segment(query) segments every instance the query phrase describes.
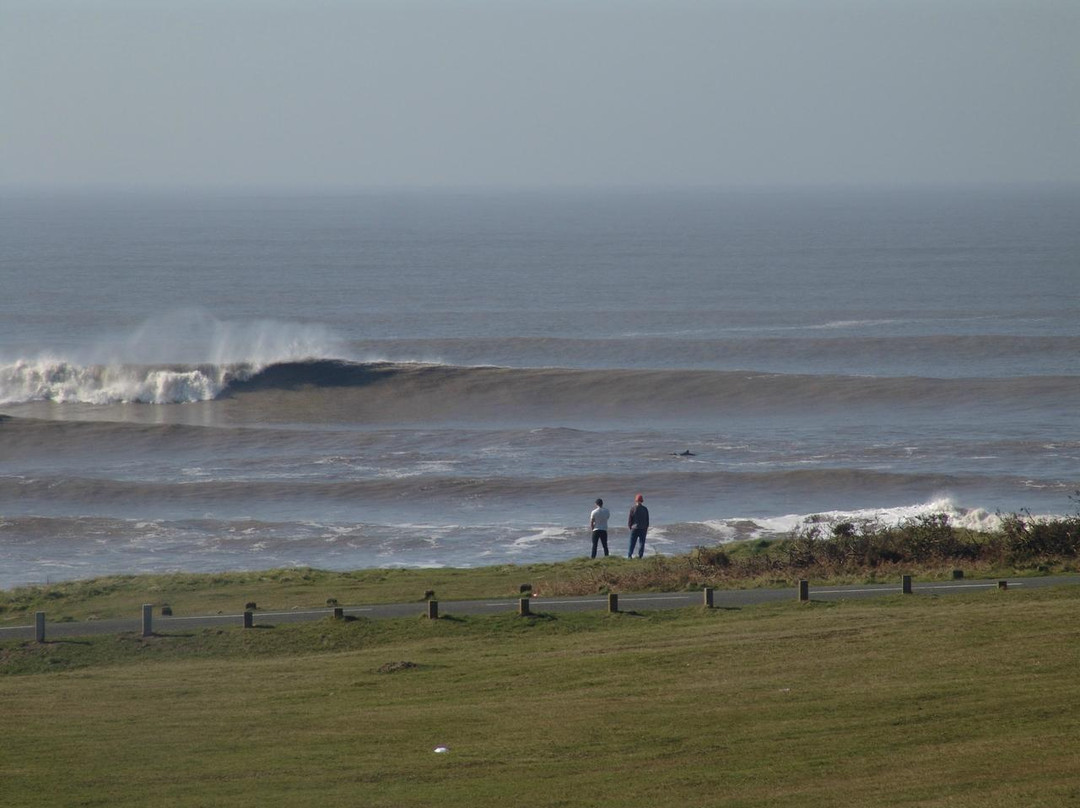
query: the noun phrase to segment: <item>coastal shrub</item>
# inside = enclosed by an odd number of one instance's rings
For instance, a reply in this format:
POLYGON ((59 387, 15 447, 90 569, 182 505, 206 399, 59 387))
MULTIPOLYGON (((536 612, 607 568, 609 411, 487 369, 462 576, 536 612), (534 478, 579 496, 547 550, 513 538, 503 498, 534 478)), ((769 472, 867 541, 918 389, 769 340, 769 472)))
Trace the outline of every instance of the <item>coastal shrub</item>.
POLYGON ((708 547, 699 546, 690 552, 688 561, 693 569, 711 571, 716 568, 728 568, 732 562, 726 551, 722 546, 708 547))
POLYGON ((1080 515, 1049 520, 1032 516, 1028 510, 1000 516, 1002 540, 1007 557, 1015 562, 1052 557, 1062 557, 1073 558, 1080 554, 1080 515))
POLYGON ((797 569, 816 567, 834 571, 848 571, 895 563, 909 559, 911 552, 905 548, 901 532, 886 528, 871 520, 849 521, 830 523, 820 519, 813 519, 792 532, 784 547, 789 565, 797 569))
POLYGON ((906 520, 902 528, 906 546, 910 549, 910 560, 920 562, 943 561, 953 559, 976 559, 979 555, 979 547, 975 542, 968 540, 950 524, 949 517, 944 513, 922 515, 906 520))
POLYGON ((897 526, 885 527, 872 520, 830 522, 814 518, 793 531, 783 546, 787 563, 794 569, 818 568, 828 573, 868 572, 878 568, 905 564, 932 565, 940 563, 963 561, 975 562, 987 560, 992 554, 992 546, 983 535, 955 528, 946 514, 928 514, 909 519, 897 526))
POLYGON ((821 529, 818 524, 812 524, 793 533, 786 546, 787 564, 798 569, 806 568, 820 562, 821 529))

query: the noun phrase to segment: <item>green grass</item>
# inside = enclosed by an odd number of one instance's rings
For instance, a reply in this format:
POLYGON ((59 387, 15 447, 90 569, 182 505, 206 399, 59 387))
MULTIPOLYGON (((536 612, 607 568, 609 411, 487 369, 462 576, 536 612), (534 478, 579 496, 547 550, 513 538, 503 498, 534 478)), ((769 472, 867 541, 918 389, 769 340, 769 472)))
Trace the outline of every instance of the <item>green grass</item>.
POLYGON ((700 549, 684 556, 658 556, 633 561, 615 557, 592 560, 584 557, 558 563, 496 566, 468 569, 367 569, 341 573, 305 568, 209 574, 180 573, 167 575, 113 576, 0 591, 0 626, 28 624, 36 611, 46 611, 49 623, 138 616, 143 604, 172 608, 174 616, 240 612, 250 602, 266 612, 421 600, 431 590, 440 601, 518 597, 522 585, 530 584, 536 594, 549 596, 582 595, 610 592, 678 591, 711 586, 717 588, 791 587, 801 578, 809 578, 814 585, 898 581, 903 574, 914 574, 918 580, 947 580, 957 568, 969 576, 1014 577, 1078 571, 1076 556, 1042 557, 1009 563, 991 563, 985 560, 931 558, 924 562, 799 566, 786 561, 794 540, 759 540, 700 549))
POLYGON ((51 622, 138 616, 142 604, 167 605, 177 614, 237 613, 252 601, 262 610, 325 608, 331 599, 342 605, 421 601, 428 590, 433 590, 439 599, 454 600, 490 597, 517 597, 522 584, 538 582, 545 577, 570 577, 589 563, 585 558, 556 565, 508 565, 468 569, 368 569, 351 572, 334 572, 305 568, 211 574, 178 573, 169 575, 113 576, 0 591, 0 624, 23 623, 37 611, 46 611, 51 622))
POLYGON ((610 615, 606 613, 392 620, 323 621, 255 630, 229 629, 154 637, 96 637, 76 642, 0 644, 0 695, 0 791, 5 808, 24 806, 541 806, 991 806, 1080 804, 1079 704, 1080 588, 993 591, 973 595, 888 597, 879 600, 610 615), (387 664, 415 663, 388 673, 387 664))

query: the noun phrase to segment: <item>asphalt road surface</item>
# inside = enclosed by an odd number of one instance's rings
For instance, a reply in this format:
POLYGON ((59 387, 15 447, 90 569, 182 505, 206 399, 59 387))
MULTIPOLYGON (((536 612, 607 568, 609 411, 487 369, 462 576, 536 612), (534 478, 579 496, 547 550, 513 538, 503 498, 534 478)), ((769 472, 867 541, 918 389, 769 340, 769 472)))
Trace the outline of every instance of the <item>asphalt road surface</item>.
MULTIPOLYGON (((143 631, 142 616, 134 618, 52 623, 46 622, 46 641, 82 636, 143 631)), ((703 591, 666 593, 618 594, 618 610, 624 612, 639 612, 704 605, 703 591)), ((165 635, 216 626, 242 626, 244 619, 243 613, 190 616, 152 616, 151 629, 154 634, 165 635)), ((798 598, 798 589, 713 590, 713 607, 731 609, 798 598)), ((870 598, 903 592, 900 582, 893 584, 874 584, 809 588, 810 601, 870 598)), ((543 613, 608 610, 608 596, 591 596, 557 598, 535 597, 528 599, 531 613, 543 613)), ((979 592, 1003 587, 1001 579, 985 580, 964 579, 950 582, 912 582, 912 596, 937 596, 979 592)), ((519 598, 439 602, 439 616, 492 614, 519 610, 519 598)), ((427 615, 429 610, 426 602, 341 607, 342 615, 375 619, 427 615)), ((254 626, 264 626, 329 618, 335 613, 333 608, 273 612, 257 611, 253 613, 254 626)), ((1009 579, 1005 585, 1008 590, 1080 584, 1080 575, 1009 579)), ((36 624, 0 628, 0 640, 35 640, 36 624)))

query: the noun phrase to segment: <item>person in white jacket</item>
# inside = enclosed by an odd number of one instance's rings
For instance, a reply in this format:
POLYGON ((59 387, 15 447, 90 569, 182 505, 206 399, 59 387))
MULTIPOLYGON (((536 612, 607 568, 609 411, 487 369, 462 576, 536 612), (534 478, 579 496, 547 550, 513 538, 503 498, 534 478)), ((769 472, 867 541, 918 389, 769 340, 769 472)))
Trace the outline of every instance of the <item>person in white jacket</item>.
POLYGON ((596 559, 598 543, 602 545, 605 558, 609 555, 608 544, 608 523, 610 516, 609 509, 603 506, 603 501, 600 497, 595 500, 596 508, 590 513, 590 523, 592 546, 591 558, 596 559))

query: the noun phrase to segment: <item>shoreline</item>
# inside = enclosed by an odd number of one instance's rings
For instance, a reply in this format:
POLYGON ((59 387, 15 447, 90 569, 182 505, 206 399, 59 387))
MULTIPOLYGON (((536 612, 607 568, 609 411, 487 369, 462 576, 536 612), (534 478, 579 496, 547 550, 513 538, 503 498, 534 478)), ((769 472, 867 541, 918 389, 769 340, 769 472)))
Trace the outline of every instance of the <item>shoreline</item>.
MULTIPOLYGON (((475 569, 488 566, 568 563, 589 550, 587 527, 556 525, 400 525, 313 523, 278 523, 253 520, 119 520, 95 517, 61 518, 8 516, 1 525, 8 546, 0 546, 0 591, 122 575, 218 575, 284 568, 312 568, 341 573, 363 570, 475 569)), ((847 523, 866 528, 902 530, 904 526, 944 515, 952 529, 986 537, 997 533, 1010 514, 957 506, 951 499, 941 498, 909 506, 841 510, 763 518, 729 518, 654 525, 646 544, 646 557, 676 558, 703 549, 735 548, 746 542, 779 543, 804 530, 847 523)), ((626 531, 616 526, 609 542, 614 557, 625 551, 626 531)), ((1043 513, 1029 518, 1049 523, 1068 521, 1072 516, 1043 513)))

